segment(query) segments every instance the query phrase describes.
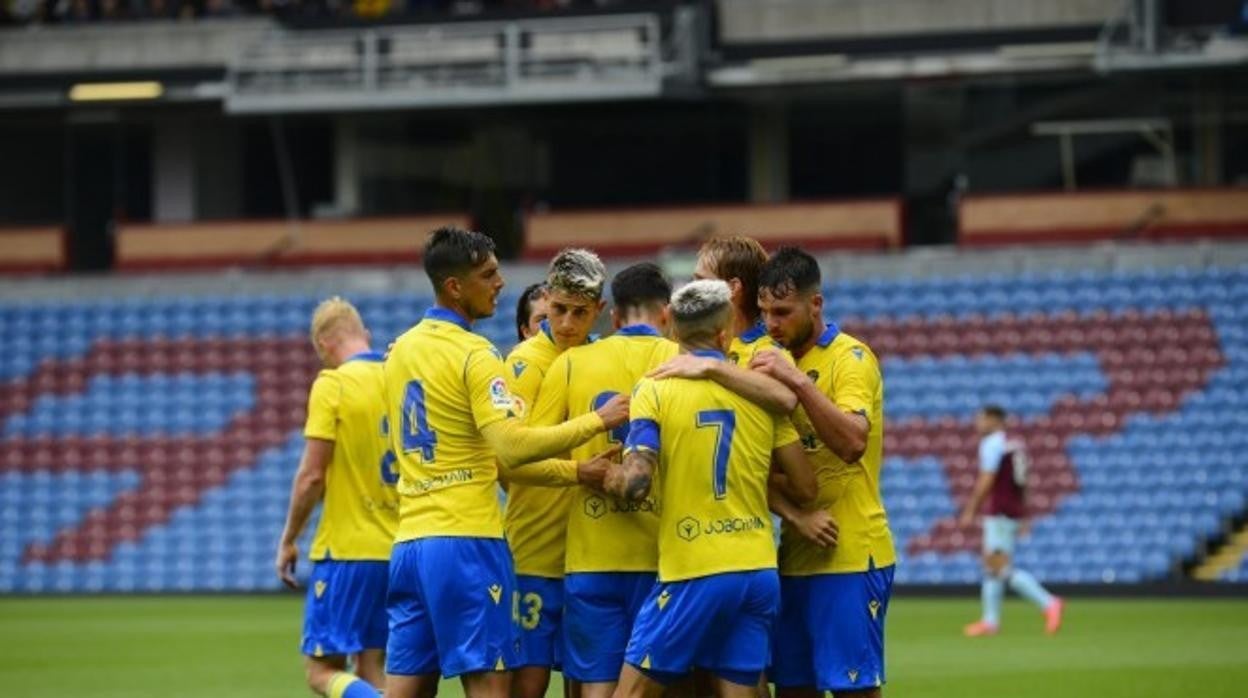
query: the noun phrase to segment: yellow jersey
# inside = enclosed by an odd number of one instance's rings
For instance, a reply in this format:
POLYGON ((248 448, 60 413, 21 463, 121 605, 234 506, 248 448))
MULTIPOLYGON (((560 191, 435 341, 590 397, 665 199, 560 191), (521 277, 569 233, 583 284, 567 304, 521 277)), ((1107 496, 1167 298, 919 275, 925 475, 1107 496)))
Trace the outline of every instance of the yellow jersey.
MULTIPOLYGON (((504 515, 504 529, 514 558, 516 574, 553 578, 563 578, 566 522, 573 491, 570 487, 545 487, 510 483, 504 515)), ((561 353, 550 334, 549 325, 543 320, 542 331, 517 345, 506 359, 506 379, 521 414, 525 416, 536 404, 543 379, 549 367, 561 353)))
POLYGON ((782 355, 789 356, 788 352, 778 343, 768 335, 765 325, 760 322, 732 339, 727 354, 727 359, 734 364, 743 368, 748 368, 749 363, 758 352, 768 350, 778 350, 782 355))
MULTIPOLYGON (((537 427, 555 424, 592 411, 617 394, 630 393, 643 375, 680 353, 678 345, 662 337, 655 328, 645 325, 631 325, 619 329, 613 335, 589 345, 568 349, 553 362, 543 382, 530 423, 537 427)), ((565 571, 569 573, 590 572, 647 572, 657 570, 658 499, 654 494, 642 502, 630 503, 617 501, 584 487, 570 488, 572 499, 567 524, 565 571)), ((629 429, 623 426, 599 435, 572 451, 572 457, 578 461, 590 458, 617 444, 623 445, 629 429)))
POLYGON ((830 324, 812 348, 797 360, 797 365, 839 409, 863 415, 870 423, 866 451, 857 463, 845 463, 820 441, 805 411, 799 407, 792 417, 818 481, 817 505, 829 511, 840 527, 838 545, 831 549, 822 549, 808 542, 792 530, 783 529, 780 553, 780 571, 782 575, 805 575, 856 572, 893 565, 896 560, 895 550, 880 492, 884 419, 883 408, 883 385, 877 358, 867 346, 852 336, 841 333, 835 324, 830 324))
MULTIPOLYGON (((788 417, 775 415, 710 380, 669 379, 658 381, 642 378, 632 397, 627 451, 648 450, 657 453, 658 465, 652 487, 660 493, 661 510, 658 541, 659 580, 669 582, 728 572, 775 568, 777 564, 773 527, 766 497, 773 449, 797 442, 799 438, 788 417)), ((721 352, 696 350, 695 354, 725 359, 721 352)))
POLYGON ((384 432, 385 406, 383 399, 382 354, 373 352, 362 352, 351 357, 337 368, 322 370, 314 382, 309 395, 304 437, 334 442, 333 453, 327 470, 321 517, 314 535, 309 556, 311 560, 388 560, 396 532, 398 516, 397 477, 393 454, 389 452, 384 432))
POLYGON ((449 536, 503 538, 502 518, 497 496, 497 469, 494 453, 480 432, 483 427, 517 415, 504 376, 505 367, 496 349, 487 339, 472 332, 467 321, 451 310, 435 307, 428 310, 421 322, 397 338, 384 364, 385 388, 390 429, 390 443, 399 464, 398 492, 400 499, 398 542, 427 537, 449 536))

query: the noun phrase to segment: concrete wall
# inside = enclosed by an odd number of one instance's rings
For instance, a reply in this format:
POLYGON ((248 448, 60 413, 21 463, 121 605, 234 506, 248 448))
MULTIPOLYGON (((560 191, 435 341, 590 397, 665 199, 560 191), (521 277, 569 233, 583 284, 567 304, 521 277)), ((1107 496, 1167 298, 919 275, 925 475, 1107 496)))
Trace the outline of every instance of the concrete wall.
POLYGON ((970 31, 993 31, 1097 25, 1116 15, 1122 8, 1122 0, 718 0, 720 40, 727 43, 754 43, 970 31))

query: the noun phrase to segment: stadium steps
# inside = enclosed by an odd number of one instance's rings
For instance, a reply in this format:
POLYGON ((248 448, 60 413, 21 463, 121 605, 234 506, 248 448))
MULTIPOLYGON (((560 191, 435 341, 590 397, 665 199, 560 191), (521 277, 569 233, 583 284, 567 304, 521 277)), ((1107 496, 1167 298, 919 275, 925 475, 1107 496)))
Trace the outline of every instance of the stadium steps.
POLYGON ((1224 544, 1195 567, 1191 573, 1193 578, 1202 581, 1217 581, 1222 578, 1225 573, 1239 566, 1248 553, 1248 519, 1240 524, 1239 528, 1227 538, 1224 544))

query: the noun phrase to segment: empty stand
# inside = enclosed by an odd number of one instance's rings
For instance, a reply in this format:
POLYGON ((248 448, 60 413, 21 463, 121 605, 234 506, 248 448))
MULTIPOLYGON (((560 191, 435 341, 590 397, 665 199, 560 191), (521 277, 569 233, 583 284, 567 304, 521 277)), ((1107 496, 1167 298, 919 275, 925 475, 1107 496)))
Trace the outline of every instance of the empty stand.
MULTIPOLYGON (((844 281, 825 287, 831 317, 872 345, 883 360, 887 416, 883 492, 901 556, 897 580, 910 585, 977 581, 979 529, 960 529, 953 520, 976 475, 972 414, 987 401, 1004 403, 1031 450, 1030 492, 1036 523, 1018 551, 1019 562, 1048 582, 1134 582, 1167 579, 1246 512, 1248 420, 1248 268, 1196 272, 1068 273, 1004 277, 844 281)), ((305 331, 317 296, 256 294, 243 296, 184 296, 106 301, 0 304, 0 592, 251 590, 277 588, 270 564, 300 450, 306 392, 317 368, 305 331)), ((380 348, 418 318, 431 299, 403 292, 354 297, 380 348)), ((511 317, 504 313, 477 326, 504 351, 513 343, 511 317)), ((1248 580, 1242 562, 1222 578, 1248 580)), ((499 308, 513 308, 515 297, 503 297, 499 308)))

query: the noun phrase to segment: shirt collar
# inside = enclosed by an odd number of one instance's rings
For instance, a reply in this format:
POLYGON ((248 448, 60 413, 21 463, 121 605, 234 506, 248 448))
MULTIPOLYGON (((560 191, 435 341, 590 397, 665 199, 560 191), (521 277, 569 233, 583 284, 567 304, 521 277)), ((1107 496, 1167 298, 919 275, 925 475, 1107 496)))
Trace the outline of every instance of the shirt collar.
POLYGON ((839 328, 835 322, 829 321, 825 330, 816 342, 816 344, 822 348, 826 348, 833 342, 840 332, 839 328))
POLYGON ((658 337, 660 334, 657 329, 652 326, 647 324, 640 323, 621 327, 615 333, 622 336, 647 336, 658 337))
POLYGON ((347 358, 343 363, 359 360, 361 361, 376 362, 380 362, 384 360, 384 354, 380 352, 371 350, 367 350, 355 354, 347 358))
POLYGON ((544 319, 539 322, 539 327, 541 332, 554 344, 553 334, 547 319, 544 319))
POLYGON ((713 358, 721 361, 727 359, 722 351, 707 349, 695 349, 690 352, 692 355, 705 358, 713 358))
POLYGON ((766 326, 760 321, 744 332, 739 335, 739 339, 746 344, 750 344, 762 338, 766 333, 766 326))
POLYGON ((471 331, 471 326, 470 322, 458 313, 449 309, 435 306, 427 309, 424 315, 425 319, 435 320, 453 323, 466 331, 471 331))

